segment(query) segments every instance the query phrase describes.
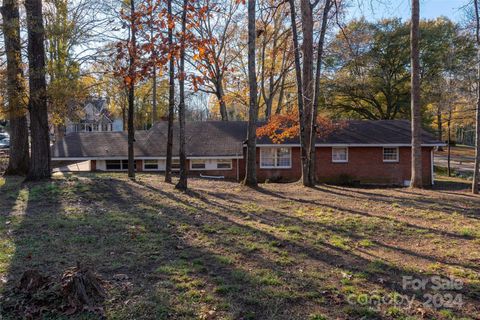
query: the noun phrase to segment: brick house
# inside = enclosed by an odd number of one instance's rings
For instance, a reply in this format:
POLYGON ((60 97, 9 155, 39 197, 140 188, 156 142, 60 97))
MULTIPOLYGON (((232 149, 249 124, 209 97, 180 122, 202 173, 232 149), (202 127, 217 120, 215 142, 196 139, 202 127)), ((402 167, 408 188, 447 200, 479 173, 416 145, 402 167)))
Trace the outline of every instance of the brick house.
MULTIPOLYGON (((317 177, 319 182, 401 185, 405 185, 409 183, 411 166, 410 122, 401 120, 383 121, 350 121, 327 137, 317 141, 317 177)), ((206 122, 187 122, 186 129, 187 141, 186 145, 188 173, 193 176, 212 176, 235 180, 243 179, 245 172, 245 142, 248 122, 240 121, 223 122, 217 121, 206 122)), ((91 161, 91 171, 127 171, 127 134, 123 132, 93 132, 88 134, 76 132, 67 135, 52 147, 52 161, 91 161)), ((287 182, 299 180, 301 176, 300 146, 298 139, 287 140, 280 144, 275 144, 264 136, 258 140, 257 151, 257 173, 259 181, 287 182)), ((165 170, 167 131, 167 122, 160 122, 148 131, 136 131, 135 155, 137 171, 160 172, 165 170)), ((444 145, 425 130, 422 134, 423 170, 425 184, 433 184, 433 155, 435 148, 444 145)), ((178 125, 174 127, 174 147, 173 170, 179 170, 178 147, 178 125)))

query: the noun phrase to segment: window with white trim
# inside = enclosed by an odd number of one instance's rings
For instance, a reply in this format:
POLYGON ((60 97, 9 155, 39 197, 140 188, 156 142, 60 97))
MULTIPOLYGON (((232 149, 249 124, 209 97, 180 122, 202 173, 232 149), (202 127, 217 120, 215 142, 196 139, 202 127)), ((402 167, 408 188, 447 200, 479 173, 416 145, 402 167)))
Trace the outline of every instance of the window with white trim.
POLYGON ((267 147, 263 148, 260 148, 260 168, 291 168, 292 164, 291 155, 291 148, 279 147, 267 147))
POLYGON ((217 160, 217 169, 232 169, 232 160, 230 159, 221 159, 217 160))
POLYGON ((144 160, 144 170, 148 171, 151 170, 158 170, 159 168, 158 160, 144 160))
POLYGON ((206 160, 202 159, 194 159, 190 160, 190 169, 193 170, 201 170, 206 168, 206 160))
POLYGON ((399 160, 399 148, 397 147, 387 147, 383 148, 383 161, 386 162, 398 162, 399 160))
POLYGON ((348 161, 348 148, 346 147, 332 147, 332 162, 337 163, 347 163, 348 161))

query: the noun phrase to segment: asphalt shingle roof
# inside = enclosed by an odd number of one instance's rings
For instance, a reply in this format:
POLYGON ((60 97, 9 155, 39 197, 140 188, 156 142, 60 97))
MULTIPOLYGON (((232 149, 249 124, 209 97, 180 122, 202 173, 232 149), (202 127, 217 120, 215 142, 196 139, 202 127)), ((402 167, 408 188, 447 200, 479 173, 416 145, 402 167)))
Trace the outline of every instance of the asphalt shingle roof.
MULTIPOLYGON (((209 121, 205 122, 186 122, 186 149, 188 157, 242 156, 243 152, 243 144, 247 136, 247 122, 243 121, 209 121)), ((361 145, 409 145, 411 140, 410 127, 410 122, 402 120, 383 120, 381 121, 348 121, 339 129, 327 137, 316 142, 322 144, 361 145)), ((68 134, 52 147, 52 158, 90 158, 127 157, 127 132, 79 132, 68 134)), ((160 122, 148 131, 136 131, 135 138, 135 157, 166 157, 167 122, 160 122)), ((431 145, 442 144, 432 135, 424 130, 421 143, 431 145)), ((174 124, 173 155, 178 157, 178 123, 174 124)), ((263 137, 258 140, 258 144, 273 144, 268 137, 263 137)), ((290 144, 298 144, 300 140, 296 138, 283 142, 290 144)))

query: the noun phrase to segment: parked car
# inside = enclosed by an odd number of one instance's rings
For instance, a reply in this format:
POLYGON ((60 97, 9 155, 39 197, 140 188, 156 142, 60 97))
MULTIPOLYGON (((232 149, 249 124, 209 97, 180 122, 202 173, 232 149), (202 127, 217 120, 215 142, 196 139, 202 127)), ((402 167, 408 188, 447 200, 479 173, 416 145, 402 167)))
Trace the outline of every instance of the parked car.
POLYGON ((6 132, 0 132, 0 140, 2 140, 8 138, 9 138, 9 134, 6 132))
POLYGON ((10 146, 10 140, 9 138, 5 138, 1 140, 0 141, 0 149, 8 149, 10 146))

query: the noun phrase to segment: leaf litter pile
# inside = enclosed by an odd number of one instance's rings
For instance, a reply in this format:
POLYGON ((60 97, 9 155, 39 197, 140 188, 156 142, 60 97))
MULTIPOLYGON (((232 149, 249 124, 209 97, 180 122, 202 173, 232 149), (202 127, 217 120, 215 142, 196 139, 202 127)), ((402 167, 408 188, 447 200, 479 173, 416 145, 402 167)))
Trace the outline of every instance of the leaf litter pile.
POLYGON ((59 277, 50 277, 42 275, 41 272, 35 269, 25 271, 22 276, 18 285, 5 299, 4 309, 9 313, 25 319, 36 319, 48 314, 59 313, 67 316, 82 312, 89 312, 97 315, 103 318, 104 312, 102 305, 107 296, 106 291, 106 282, 101 279, 91 268, 77 264, 77 266, 68 269, 59 277))

